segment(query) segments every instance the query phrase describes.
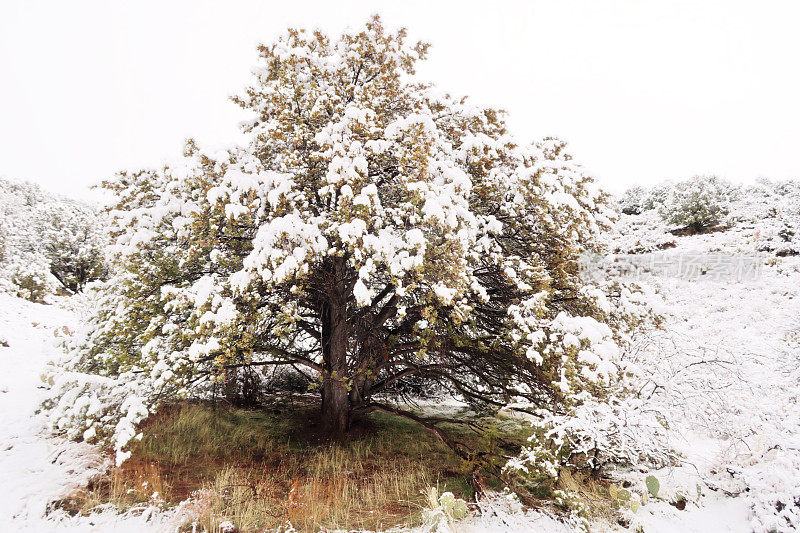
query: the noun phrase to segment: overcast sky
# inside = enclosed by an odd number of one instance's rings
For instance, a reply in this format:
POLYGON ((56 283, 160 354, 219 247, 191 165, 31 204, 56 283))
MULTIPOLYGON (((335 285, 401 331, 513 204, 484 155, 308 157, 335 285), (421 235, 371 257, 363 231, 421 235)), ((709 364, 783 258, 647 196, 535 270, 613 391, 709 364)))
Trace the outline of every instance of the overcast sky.
POLYGON ((387 26, 407 26, 412 37, 432 42, 430 58, 419 72, 444 89, 508 111, 511 128, 523 141, 554 134, 568 141, 576 158, 611 190, 702 173, 715 173, 739 182, 759 177, 800 178, 800 2, 679 1, 465 1, 236 1, 123 1, 3 0, 0 4, 0 176, 35 181, 50 189, 75 196, 85 194, 86 187, 120 170, 154 166, 179 156, 185 137, 195 137, 204 145, 224 145, 236 141, 241 111, 226 98, 244 88, 256 59, 255 44, 271 41, 288 26, 319 27, 332 32, 363 24, 371 13, 381 13, 387 26))

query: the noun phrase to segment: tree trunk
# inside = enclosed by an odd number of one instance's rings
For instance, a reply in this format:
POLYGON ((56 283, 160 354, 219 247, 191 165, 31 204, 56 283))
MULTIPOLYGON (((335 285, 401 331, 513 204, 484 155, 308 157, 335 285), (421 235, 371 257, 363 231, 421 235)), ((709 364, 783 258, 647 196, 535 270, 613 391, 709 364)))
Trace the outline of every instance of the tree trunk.
POLYGON ((346 382, 348 377, 347 356, 348 343, 346 282, 344 265, 341 259, 337 258, 332 261, 331 275, 332 281, 327 301, 322 307, 322 344, 324 372, 322 378, 322 426, 324 431, 335 436, 340 436, 349 429, 351 407, 346 382))
POLYGON ((341 436, 348 430, 350 419, 350 404, 347 390, 345 386, 342 382, 335 379, 330 379, 323 382, 322 395, 322 427, 324 432, 336 436, 341 436))

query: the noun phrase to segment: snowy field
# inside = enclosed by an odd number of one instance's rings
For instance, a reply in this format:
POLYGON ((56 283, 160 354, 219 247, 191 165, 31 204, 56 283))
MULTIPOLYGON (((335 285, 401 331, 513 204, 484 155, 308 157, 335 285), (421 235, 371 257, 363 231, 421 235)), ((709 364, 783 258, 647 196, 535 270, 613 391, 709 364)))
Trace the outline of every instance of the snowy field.
POLYGON ((800 453, 798 397, 798 329, 800 325, 800 264, 796 257, 762 262, 744 243, 752 242, 755 232, 730 232, 677 238, 675 247, 654 256, 668 265, 695 265, 663 277, 642 276, 658 288, 665 301, 667 321, 663 331, 653 332, 640 342, 640 352, 634 356, 650 375, 654 404, 671 414, 673 447, 682 455, 684 466, 655 474, 674 492, 682 494, 688 501, 683 512, 667 505, 644 505, 634 520, 648 531, 742 531, 788 530, 775 519, 776 499, 792 501, 800 491, 800 453), (728 272, 702 274, 695 270, 697 263, 710 269, 725 263, 728 272))
MULTIPOLYGON (((661 481, 662 500, 651 500, 635 514, 628 512, 629 527, 643 526, 646 532, 694 531, 699 532, 768 530, 779 526, 774 521, 774 499, 800 493, 800 453, 797 356, 800 315, 800 262, 795 258, 783 258, 761 268, 740 281, 723 276, 653 273, 643 275, 647 282, 657 286, 664 298, 666 325, 640 341, 634 357, 651 379, 654 406, 671 414, 673 446, 683 457, 683 465, 654 473, 661 481), (683 511, 667 503, 674 495, 687 501, 683 511)), ((46 363, 58 355, 58 343, 81 319, 75 303, 64 297, 49 305, 35 304, 7 295, 0 295, 0 334, 9 346, 0 348, 5 371, 0 377, 0 471, 3 497, 0 501, 0 531, 167 531, 175 529, 175 512, 139 509, 121 516, 108 509, 89 517, 71 518, 56 511, 47 516, 49 503, 70 493, 109 464, 91 445, 74 443, 47 436, 43 415, 35 414, 42 393, 40 376, 46 363)), ((544 515, 514 513, 507 505, 456 526, 459 531, 553 531, 557 523, 544 515)), ((720 254, 738 260, 743 256, 733 246, 747 237, 741 234, 715 233, 677 239, 677 246, 663 253, 675 263, 704 254, 720 254)), ((617 472, 619 479, 641 480, 643 473, 617 472)), ((620 526, 597 523, 593 530, 614 530, 620 526)))
POLYGON ((42 386, 41 376, 47 362, 58 356, 58 341, 75 327, 79 313, 66 307, 72 302, 64 298, 51 305, 36 304, 0 293, 0 334, 9 347, 0 347, 0 353, 5 369, 0 378, 0 488, 3 496, 0 500, 0 531, 124 531, 163 530, 164 523, 157 520, 145 524, 147 516, 119 516, 115 513, 99 512, 96 516, 72 518, 57 512, 48 514, 50 503, 69 494, 109 466, 111 462, 90 445, 49 437, 43 415, 36 413, 41 398, 42 386))

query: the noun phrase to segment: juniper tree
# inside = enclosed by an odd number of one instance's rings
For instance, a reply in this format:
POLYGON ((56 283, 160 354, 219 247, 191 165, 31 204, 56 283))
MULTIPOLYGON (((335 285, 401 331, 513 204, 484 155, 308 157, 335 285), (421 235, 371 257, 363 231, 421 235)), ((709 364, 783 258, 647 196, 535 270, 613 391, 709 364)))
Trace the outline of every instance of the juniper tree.
POLYGON ((198 382, 216 379, 237 368, 288 365, 300 370, 320 396, 323 427, 332 434, 345 432, 356 417, 378 409, 411 418, 448 439, 434 424, 384 401, 396 385, 412 378, 440 384, 478 407, 496 409, 518 401, 532 408, 553 406, 609 377, 615 356, 611 329, 583 327, 605 317, 598 294, 581 284, 576 259, 605 221, 603 197, 557 139, 522 145, 507 133, 503 113, 450 95, 416 79, 415 66, 427 56, 426 43, 408 44, 404 30, 389 33, 375 17, 361 30, 332 38, 322 33, 291 30, 274 44, 259 47, 260 63, 251 86, 234 100, 254 117, 243 126, 249 142, 213 155, 188 142, 184 164, 159 170, 123 173, 105 185, 118 195, 113 210, 116 272, 101 296, 93 327, 75 368, 138 384, 150 407, 193 391, 198 382))
POLYGON ((715 176, 697 176, 673 184, 668 189, 663 202, 658 207, 659 213, 666 222, 684 227, 693 233, 698 233, 720 224, 728 213, 730 203, 738 195, 738 189, 728 182, 715 176))
POLYGON ((99 279, 105 275, 103 251, 105 228, 102 227, 104 220, 96 210, 76 203, 64 203, 60 204, 44 205, 39 209, 38 230, 42 252, 49 264, 49 271, 65 289, 74 293, 82 290, 89 282, 99 279))

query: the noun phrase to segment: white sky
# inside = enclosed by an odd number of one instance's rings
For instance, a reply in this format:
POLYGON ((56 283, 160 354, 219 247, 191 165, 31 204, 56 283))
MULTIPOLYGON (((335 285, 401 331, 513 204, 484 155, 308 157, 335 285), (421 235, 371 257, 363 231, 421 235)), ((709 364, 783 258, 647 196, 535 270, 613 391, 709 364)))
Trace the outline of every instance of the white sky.
POLYGON ((511 128, 523 141, 554 134, 568 141, 575 156, 612 190, 700 173, 716 173, 739 182, 760 176, 800 179, 800 2, 562 0, 515 2, 490 1, 280 1, 123 1, 1 0, 0 5, 0 176, 36 181, 49 189, 79 197, 87 187, 119 170, 156 166, 179 155, 185 138, 193 136, 204 145, 225 145, 236 140, 241 111, 226 98, 244 88, 256 59, 255 44, 271 41, 289 25, 321 28, 334 32, 364 23, 371 13, 380 13, 388 27, 407 26, 412 37, 433 43, 430 58, 419 72, 444 89, 509 111, 511 128))

